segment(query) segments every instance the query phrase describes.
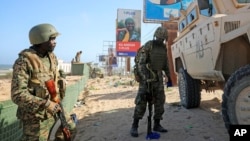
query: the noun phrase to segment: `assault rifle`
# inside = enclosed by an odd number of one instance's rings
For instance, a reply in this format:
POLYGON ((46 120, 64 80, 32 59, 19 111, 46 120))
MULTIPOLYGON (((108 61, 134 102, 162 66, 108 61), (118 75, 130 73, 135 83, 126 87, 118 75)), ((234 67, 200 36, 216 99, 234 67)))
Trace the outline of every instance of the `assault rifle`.
POLYGON ((149 64, 146 64, 146 67, 150 73, 150 74, 148 73, 149 76, 147 77, 151 79, 147 79, 147 93, 146 97, 148 105, 148 109, 149 113, 148 118, 147 135, 148 137, 152 132, 152 124, 151 120, 152 114, 152 108, 153 96, 151 83, 154 81, 155 81, 155 77, 156 77, 154 73, 150 68, 149 64))
POLYGON ((148 109, 149 113, 148 118, 147 135, 146 139, 148 140, 149 139, 159 139, 160 137, 161 136, 157 133, 152 132, 152 119, 151 121, 152 116, 152 112, 153 98, 152 82, 156 81, 156 77, 155 73, 151 70, 149 64, 147 64, 146 67, 149 71, 151 75, 152 76, 147 77, 151 79, 147 79, 147 92, 146 97, 148 105, 148 109))
POLYGON ((60 128, 61 128, 63 133, 64 139, 66 141, 71 141, 71 136, 64 112, 64 110, 59 98, 58 97, 56 91, 55 83, 54 80, 49 80, 45 82, 45 84, 49 92, 51 101, 55 102, 59 104, 62 110, 62 111, 57 112, 56 119, 56 120, 51 129, 50 130, 49 136, 48 139, 50 141, 54 141, 56 137, 57 130, 60 128))
POLYGON ((152 94, 150 93, 148 93, 146 97, 147 99, 148 105, 148 109, 149 113, 148 118, 147 133, 147 135, 150 135, 152 132, 152 124, 151 120, 152 114, 152 94))

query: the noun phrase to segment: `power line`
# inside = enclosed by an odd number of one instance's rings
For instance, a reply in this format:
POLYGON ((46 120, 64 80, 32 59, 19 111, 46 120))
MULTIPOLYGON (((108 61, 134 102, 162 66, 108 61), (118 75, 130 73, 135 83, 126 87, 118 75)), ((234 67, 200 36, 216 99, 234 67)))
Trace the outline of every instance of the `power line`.
POLYGON ((153 28, 146 34, 142 37, 142 40, 149 40, 150 38, 154 38, 149 36, 153 35, 152 34, 152 32, 156 30, 156 28, 160 25, 155 25, 155 27, 153 28))
POLYGON ((158 26, 159 25, 155 25, 155 27, 151 29, 148 33, 143 36, 144 39, 146 36, 152 35, 151 34, 158 26))

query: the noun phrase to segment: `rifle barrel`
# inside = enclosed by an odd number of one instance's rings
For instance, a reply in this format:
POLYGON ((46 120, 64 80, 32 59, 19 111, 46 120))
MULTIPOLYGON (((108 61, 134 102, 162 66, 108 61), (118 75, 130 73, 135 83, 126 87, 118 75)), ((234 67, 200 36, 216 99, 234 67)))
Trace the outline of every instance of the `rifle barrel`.
POLYGON ((152 104, 149 100, 148 102, 148 108, 149 112, 148 119, 147 134, 149 135, 152 131, 151 126, 152 128, 152 123, 151 119, 152 115, 152 104))

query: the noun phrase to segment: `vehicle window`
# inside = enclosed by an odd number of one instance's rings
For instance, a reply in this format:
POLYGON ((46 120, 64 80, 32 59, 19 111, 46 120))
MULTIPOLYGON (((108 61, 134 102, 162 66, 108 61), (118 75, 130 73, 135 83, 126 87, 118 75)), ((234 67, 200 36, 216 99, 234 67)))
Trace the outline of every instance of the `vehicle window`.
POLYGON ((215 8, 213 4, 212 0, 198 0, 198 4, 201 16, 202 15, 207 16, 211 16, 215 14, 216 13, 215 8))
POLYGON ((187 18, 187 22, 189 22, 186 24, 189 24, 194 20, 197 18, 196 8, 195 8, 188 14, 187 18))
POLYGON ((186 19, 183 19, 179 24, 179 31, 181 31, 185 28, 187 24, 186 23, 186 19))

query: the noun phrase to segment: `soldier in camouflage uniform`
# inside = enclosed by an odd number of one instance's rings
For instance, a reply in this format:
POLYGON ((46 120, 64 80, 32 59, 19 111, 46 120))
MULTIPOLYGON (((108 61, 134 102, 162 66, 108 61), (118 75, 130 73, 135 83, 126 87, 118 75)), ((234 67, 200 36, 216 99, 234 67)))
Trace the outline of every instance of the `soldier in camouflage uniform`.
MULTIPOLYGON (((55 27, 50 24, 40 24, 35 26, 30 30, 29 35, 29 40, 32 45, 31 47, 20 52, 18 58, 15 62, 13 66, 13 75, 11 87, 11 98, 14 103, 18 105, 17 113, 17 117, 22 124, 23 132, 21 139, 21 141, 47 141, 49 132, 51 128, 55 121, 53 117, 57 112, 62 110, 60 105, 50 100, 48 90, 46 89, 45 82, 52 79, 56 82, 59 82, 60 78, 59 72, 57 69, 58 62, 56 57, 53 51, 56 45, 56 38, 59 34, 55 28, 55 27)), ((63 98, 64 94, 60 96, 59 92, 65 92, 56 83, 58 89, 58 97, 63 98)), ((57 134, 61 134, 59 130, 57 134)))
POLYGON ((167 40, 168 35, 167 31, 164 27, 160 27, 156 29, 154 35, 154 39, 147 42, 145 44, 141 49, 140 53, 138 60, 138 74, 140 78, 139 89, 135 101, 136 106, 135 107, 133 118, 133 122, 132 127, 130 131, 131 136, 136 137, 138 136, 138 126, 139 120, 143 118, 144 115, 147 108, 147 95, 152 93, 153 100, 152 102, 154 106, 154 115, 153 117, 154 121, 154 125, 153 130, 160 132, 167 132, 167 129, 163 128, 160 124, 160 120, 162 120, 162 116, 164 112, 165 95, 163 81, 163 70, 168 78, 170 78, 168 66, 166 45, 163 40, 167 40))

